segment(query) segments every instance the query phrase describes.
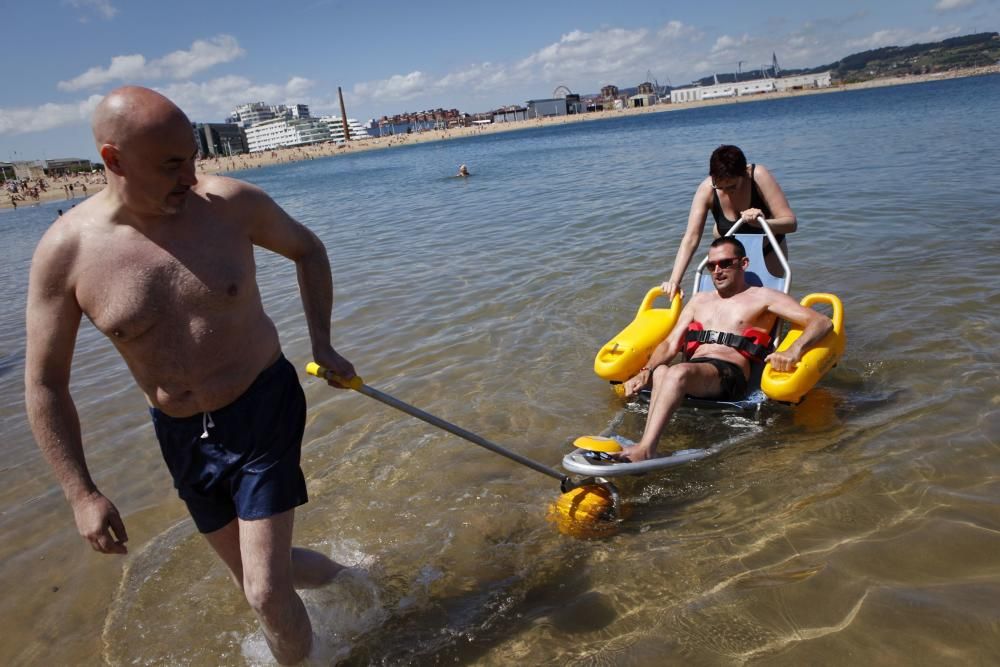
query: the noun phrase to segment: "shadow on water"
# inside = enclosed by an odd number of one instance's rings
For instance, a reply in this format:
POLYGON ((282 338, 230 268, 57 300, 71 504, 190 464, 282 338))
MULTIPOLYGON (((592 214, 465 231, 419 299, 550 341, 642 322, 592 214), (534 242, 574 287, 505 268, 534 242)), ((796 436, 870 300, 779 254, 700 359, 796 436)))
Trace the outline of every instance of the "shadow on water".
POLYGON ((553 549, 537 555, 529 568, 505 578, 485 583, 476 589, 459 595, 427 598, 418 607, 396 614, 355 648, 345 664, 357 665, 440 664, 470 664, 488 655, 500 645, 531 629, 548 628, 550 632, 570 636, 583 633, 599 632, 618 618, 618 612, 606 597, 594 589, 587 569, 589 544, 572 543, 567 539, 552 542, 553 549))
MULTIPOLYGON (((492 580, 450 581, 447 563, 416 565, 410 578, 383 566, 375 556, 361 552, 356 544, 326 545, 332 556, 352 566, 325 588, 301 592, 314 628, 314 649, 309 664, 379 665, 469 663, 488 654, 498 645, 530 629, 546 626, 563 635, 598 632, 619 617, 616 608, 599 592, 594 590, 588 567, 602 543, 553 536, 553 526, 524 523, 518 532, 497 537, 486 548, 497 553, 508 552, 506 574, 492 580)), ((128 664, 136 654, 156 663, 199 663, 209 656, 240 655, 250 664, 274 664, 247 607, 223 569, 205 547, 187 519, 154 538, 129 559, 106 618, 103 636, 105 661, 109 664, 128 664), (189 623, 220 627, 213 646, 186 644, 189 623), (201 601, 192 609, 191 599, 201 601)))

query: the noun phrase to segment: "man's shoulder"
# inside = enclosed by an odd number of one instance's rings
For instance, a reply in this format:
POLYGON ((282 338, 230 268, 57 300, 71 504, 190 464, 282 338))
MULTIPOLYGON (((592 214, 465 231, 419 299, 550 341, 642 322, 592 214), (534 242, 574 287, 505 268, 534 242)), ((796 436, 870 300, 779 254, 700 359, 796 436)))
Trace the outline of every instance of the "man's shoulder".
POLYGON ((81 212, 68 212, 55 220, 44 233, 36 246, 32 260, 32 273, 37 274, 68 276, 76 263, 85 233, 84 229, 90 225, 90 219, 81 212))
POLYGON ((263 193, 259 188, 245 181, 229 177, 214 175, 198 175, 198 183, 194 189, 201 194, 230 199, 246 196, 252 196, 263 193))
POLYGON ((199 176, 194 190, 216 214, 228 217, 234 217, 246 222, 256 218, 264 211, 271 210, 272 200, 262 189, 245 181, 229 177, 214 175, 199 176))
POLYGON ((770 287, 762 286, 753 286, 748 289, 754 298, 762 300, 771 301, 778 299, 789 298, 784 292, 770 287))

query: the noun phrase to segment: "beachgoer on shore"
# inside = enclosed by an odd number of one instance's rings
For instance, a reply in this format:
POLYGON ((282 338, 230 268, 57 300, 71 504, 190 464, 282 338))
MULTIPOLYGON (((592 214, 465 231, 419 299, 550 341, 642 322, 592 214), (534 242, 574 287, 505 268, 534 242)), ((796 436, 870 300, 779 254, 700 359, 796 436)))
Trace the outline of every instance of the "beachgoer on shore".
POLYGON ((252 245, 280 254, 296 264, 313 359, 345 379, 355 376, 353 367, 331 345, 330 324, 333 295, 330 263, 323 243, 255 186, 230 178, 195 175, 197 148, 187 116, 168 99, 150 89, 128 86, 109 93, 95 109, 92 124, 98 150, 107 170, 108 186, 55 221, 39 243, 32 262, 27 304, 26 405, 33 433, 71 505, 79 533, 101 554, 125 554, 128 537, 118 509, 97 487, 87 467, 80 423, 68 386, 78 328, 84 314, 116 346, 146 398, 162 454, 196 526, 223 561, 260 620, 266 640, 279 663, 297 663, 309 653, 313 635, 306 610, 295 589, 320 586, 330 581, 343 567, 317 552, 291 547, 295 508, 308 500, 299 456, 307 408, 295 368, 282 354, 275 325, 264 311, 255 278, 252 245))
MULTIPOLYGON (((768 169, 759 164, 748 165, 742 151, 737 146, 721 145, 710 156, 709 174, 698 187, 691 203, 686 230, 680 243, 669 278, 661 286, 670 299, 681 287, 684 274, 701 241, 707 216, 710 211, 715 221, 714 237, 722 236, 741 219, 745 221, 738 233, 763 234, 763 229, 756 220, 758 216, 763 216, 773 231, 787 257, 787 246, 783 235, 797 231, 797 220, 781 188, 768 169)), ((768 241, 764 241, 766 267, 775 275, 781 275, 782 269, 768 241)))

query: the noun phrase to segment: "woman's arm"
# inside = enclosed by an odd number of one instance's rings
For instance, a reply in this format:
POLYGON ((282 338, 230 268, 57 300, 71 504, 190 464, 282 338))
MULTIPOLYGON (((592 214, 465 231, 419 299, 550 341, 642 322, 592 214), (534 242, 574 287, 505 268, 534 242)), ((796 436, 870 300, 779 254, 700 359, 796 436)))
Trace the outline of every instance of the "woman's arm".
POLYGON ((686 229, 678 248, 674 263, 668 280, 662 284, 661 288, 670 300, 681 288, 681 282, 691 260, 701 241, 707 216, 712 200, 712 193, 711 178, 706 178, 698 187, 692 200, 686 229))
MULTIPOLYGON (((775 234, 787 234, 797 231, 797 219, 788 202, 786 197, 781 188, 771 173, 763 165, 757 164, 754 173, 754 179, 771 213, 772 218, 766 218, 767 222, 775 234)), ((756 218, 763 213, 758 209, 752 208, 741 212, 741 218, 757 227, 756 218)))

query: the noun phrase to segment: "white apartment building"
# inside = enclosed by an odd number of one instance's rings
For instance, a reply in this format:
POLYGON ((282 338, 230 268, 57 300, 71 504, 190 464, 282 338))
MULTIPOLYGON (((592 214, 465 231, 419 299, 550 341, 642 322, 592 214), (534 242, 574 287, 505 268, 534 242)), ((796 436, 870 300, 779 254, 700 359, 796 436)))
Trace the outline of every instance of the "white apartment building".
POLYGON ((228 118, 228 122, 236 124, 245 129, 257 124, 277 118, 286 118, 303 119, 311 117, 308 105, 304 104, 294 104, 268 105, 262 102, 254 102, 241 105, 235 108, 228 118))
MULTIPOLYGON (((342 117, 338 116, 326 116, 319 119, 322 123, 327 124, 330 134, 330 140, 341 143, 345 141, 342 117)), ((371 136, 365 127, 359 123, 356 119, 348 118, 348 125, 351 140, 367 139, 371 136)))
POLYGON ((255 102, 241 105, 235 108, 227 121, 236 124, 245 129, 259 123, 274 119, 276 115, 274 108, 262 102, 255 102))
POLYGON ((331 140, 329 128, 326 124, 315 119, 307 118, 273 118, 245 129, 249 152, 253 153, 281 148, 312 144, 331 140))

